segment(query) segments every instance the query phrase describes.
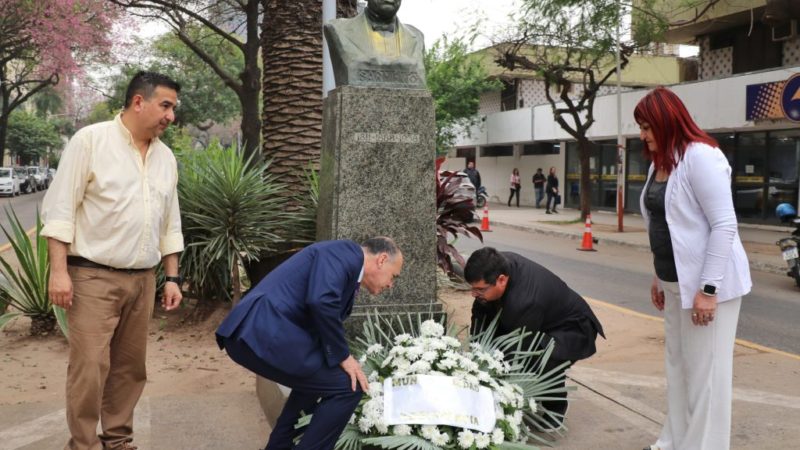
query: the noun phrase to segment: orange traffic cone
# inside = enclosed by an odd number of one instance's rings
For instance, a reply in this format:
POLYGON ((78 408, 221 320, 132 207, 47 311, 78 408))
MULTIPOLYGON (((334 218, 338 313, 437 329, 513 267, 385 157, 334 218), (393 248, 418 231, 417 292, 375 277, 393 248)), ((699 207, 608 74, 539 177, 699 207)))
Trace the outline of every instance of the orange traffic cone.
POLYGON ((484 208, 481 226, 480 231, 483 232, 491 232, 492 230, 490 229, 489 220, 489 215, 488 202, 486 202, 484 206, 484 208))
POLYGON ((593 247, 593 241, 591 227, 591 215, 587 213, 585 224, 585 228, 582 242, 581 247, 577 250, 584 251, 597 251, 593 247))

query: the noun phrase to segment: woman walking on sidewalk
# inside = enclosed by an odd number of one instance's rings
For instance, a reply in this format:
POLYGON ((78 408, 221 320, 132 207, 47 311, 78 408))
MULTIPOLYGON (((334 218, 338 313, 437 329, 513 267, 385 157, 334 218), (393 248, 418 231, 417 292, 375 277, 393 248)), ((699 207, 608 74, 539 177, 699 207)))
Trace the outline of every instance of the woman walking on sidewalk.
POLYGON ((516 206, 519 207, 521 185, 519 172, 517 168, 514 168, 510 177, 510 195, 508 201, 508 205, 510 208, 512 197, 513 199, 516 193, 516 206))
POLYGON ((658 441, 645 449, 662 450, 727 450, 730 446, 733 354, 741 297, 750 291, 751 285, 748 260, 739 237, 730 187, 730 166, 715 140, 696 125, 680 99, 668 89, 659 87, 647 94, 636 107, 634 113, 647 158, 652 161, 647 182, 640 198, 640 207, 647 228, 654 259, 655 274, 651 288, 651 301, 664 315, 668 412, 658 441))
POLYGON ((548 177, 547 175, 546 190, 547 197, 546 210, 546 214, 558 213, 556 208, 558 203, 557 199, 559 194, 559 181, 556 175, 556 167, 550 167, 548 177), (552 208, 551 205, 551 200, 552 202, 552 208))

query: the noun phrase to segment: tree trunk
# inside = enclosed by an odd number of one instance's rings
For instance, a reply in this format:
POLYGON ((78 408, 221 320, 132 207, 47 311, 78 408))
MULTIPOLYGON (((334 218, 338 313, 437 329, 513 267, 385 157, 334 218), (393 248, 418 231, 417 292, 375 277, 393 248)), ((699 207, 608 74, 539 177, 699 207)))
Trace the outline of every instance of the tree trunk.
POLYGON ((250 1, 245 5, 247 25, 246 29, 247 37, 244 43, 244 56, 245 66, 239 77, 241 81, 241 91, 239 95, 242 116, 241 129, 241 136, 244 152, 247 157, 256 156, 257 159, 260 155, 261 121, 260 103, 261 85, 261 70, 258 63, 261 42, 259 40, 259 1, 250 1))
POLYGON ((0 112, 0 165, 4 165, 4 159, 6 147, 7 133, 8 123, 9 119, 8 115, 4 112, 0 112))
MULTIPOLYGON (((580 175, 580 198, 581 220, 585 220, 588 214, 590 214, 591 202, 591 185, 590 160, 592 147, 591 143, 585 136, 578 140, 579 150, 579 156, 581 172, 580 175)), ((566 188, 566 179, 564 182, 566 188)))
MULTIPOLYGON (((269 171, 290 188, 285 195, 290 196, 306 193, 307 189, 302 169, 318 168, 321 146, 322 114, 322 9, 320 0, 308 0, 292 2, 284 2, 276 0, 264 0, 264 19, 262 25, 262 58, 264 62, 262 152, 266 159, 273 159, 269 171)), ((356 13, 356 0, 337 0, 337 13, 338 17, 350 17, 356 13)))

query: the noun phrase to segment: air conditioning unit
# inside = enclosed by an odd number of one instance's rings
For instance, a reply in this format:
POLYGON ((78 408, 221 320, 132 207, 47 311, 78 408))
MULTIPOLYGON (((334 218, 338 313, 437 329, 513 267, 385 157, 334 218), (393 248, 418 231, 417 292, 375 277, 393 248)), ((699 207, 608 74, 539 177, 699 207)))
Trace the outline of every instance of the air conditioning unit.
POLYGON ((772 40, 774 42, 778 42, 787 41, 798 38, 798 19, 792 19, 779 25, 771 26, 772 40))

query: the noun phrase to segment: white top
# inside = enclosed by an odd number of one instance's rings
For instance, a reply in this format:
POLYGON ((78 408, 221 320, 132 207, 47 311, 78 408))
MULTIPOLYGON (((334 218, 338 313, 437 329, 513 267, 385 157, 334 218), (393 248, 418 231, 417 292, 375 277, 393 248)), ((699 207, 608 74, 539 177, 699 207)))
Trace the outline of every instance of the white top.
POLYGON ((143 160, 130 134, 118 114, 114 120, 91 125, 78 131, 67 145, 62 155, 57 173, 43 201, 42 214, 44 225, 42 235, 70 244, 67 254, 83 257, 95 262, 117 268, 153 268, 163 256, 182 251, 184 247, 177 193, 177 163, 170 149, 157 138, 152 141, 143 160))
MULTIPOLYGON (((693 307, 694 296, 706 283, 718 287, 717 302, 723 302, 748 294, 752 286, 748 260, 738 233, 737 221, 731 194, 731 168, 721 150, 702 143, 693 143, 688 145, 684 156, 668 179, 665 197, 665 211, 673 249, 681 296, 682 307, 687 310, 693 307)), ((649 229, 649 215, 644 203, 646 188, 640 196, 640 207, 645 224, 649 229)), ((648 175, 648 180, 654 175, 654 167, 651 163, 648 175)))

